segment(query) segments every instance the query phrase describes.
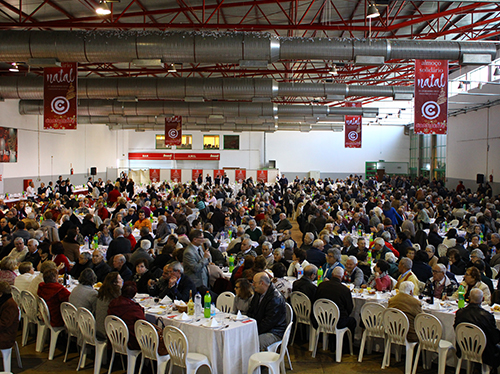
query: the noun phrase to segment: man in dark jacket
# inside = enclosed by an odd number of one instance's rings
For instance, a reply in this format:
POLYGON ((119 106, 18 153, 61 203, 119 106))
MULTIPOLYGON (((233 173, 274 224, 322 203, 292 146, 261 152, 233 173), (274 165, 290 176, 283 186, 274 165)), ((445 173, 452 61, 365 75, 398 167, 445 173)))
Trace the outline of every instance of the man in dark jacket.
MULTIPOLYGON (((483 292, 479 289, 475 288, 470 291, 470 303, 464 309, 459 309, 456 313, 454 327, 456 328, 460 323, 467 322, 479 327, 486 334, 486 346, 482 355, 482 359, 483 363, 492 366, 496 369, 500 363, 500 332, 497 327, 493 314, 483 309, 481 306, 483 299, 483 292)), ((457 356, 461 357, 461 352, 457 343, 457 356)))
POLYGON ((111 272, 111 268, 104 260, 103 254, 98 250, 95 250, 92 255, 92 260, 93 266, 92 268, 97 277, 97 281, 99 282, 103 282, 107 274, 111 272))
POLYGON ((164 267, 162 277, 157 281, 151 279, 148 283, 150 287, 150 295, 162 298, 166 296, 173 300, 181 300, 187 303, 189 301, 190 291, 192 291, 193 299, 197 291, 195 284, 189 277, 184 275, 184 268, 180 262, 172 262, 164 267))
POLYGON ((281 293, 273 285, 268 275, 264 271, 254 275, 253 282, 254 289, 256 293, 252 300, 248 312, 248 316, 256 320, 258 329, 260 350, 265 351, 269 345, 281 340, 286 328, 286 310, 285 301, 281 293))
POLYGON ((129 240, 124 237, 124 230, 121 228, 115 228, 114 233, 113 231, 114 236, 114 240, 110 244, 106 254, 108 261, 112 260, 113 257, 118 254, 126 254, 131 253, 131 244, 129 240))
POLYGON ((297 291, 301 292, 307 296, 310 300, 314 300, 317 288, 313 282, 317 276, 317 267, 314 265, 309 265, 304 268, 304 273, 302 277, 294 282, 292 290, 293 292, 297 291))
MULTIPOLYGON (((353 335, 356 327, 356 320, 352 317, 350 315, 353 309, 353 302, 350 290, 340 282, 344 274, 344 269, 340 267, 335 267, 332 272, 332 278, 328 281, 323 282, 318 286, 314 300, 311 300, 312 306, 317 299, 327 299, 333 301, 339 309, 339 320, 337 326, 338 329, 348 327, 353 335)), ((317 322, 311 313, 313 325, 316 329, 317 325, 317 322)))

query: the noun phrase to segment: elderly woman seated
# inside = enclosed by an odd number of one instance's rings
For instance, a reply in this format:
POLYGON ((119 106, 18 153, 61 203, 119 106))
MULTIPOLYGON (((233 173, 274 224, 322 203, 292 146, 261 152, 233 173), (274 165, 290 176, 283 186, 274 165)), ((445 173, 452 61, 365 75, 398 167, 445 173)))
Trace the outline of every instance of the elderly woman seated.
POLYGON ((11 295, 11 285, 4 281, 0 281, 0 350, 13 348, 15 342, 19 324, 19 310, 18 306, 13 299, 11 295))
POLYGON ((92 269, 86 268, 88 269, 83 270, 81 274, 78 279, 79 283, 73 290, 69 298, 69 302, 77 308, 79 307, 83 307, 94 313, 96 309, 97 298, 98 292, 93 287, 97 280, 97 277, 92 269))

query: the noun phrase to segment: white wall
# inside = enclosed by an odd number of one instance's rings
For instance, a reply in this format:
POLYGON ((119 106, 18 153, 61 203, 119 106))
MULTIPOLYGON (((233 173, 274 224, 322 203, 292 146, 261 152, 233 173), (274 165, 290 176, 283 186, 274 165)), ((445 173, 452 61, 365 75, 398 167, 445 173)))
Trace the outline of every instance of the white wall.
POLYGON ((448 180, 453 182, 451 187, 455 188, 455 182, 459 180, 464 180, 466 187, 477 189, 476 174, 484 174, 486 179, 492 174, 495 182, 500 182, 500 127, 499 123, 500 113, 500 106, 493 107, 449 118, 447 141, 447 160, 446 175, 448 180))
POLYGON ((404 126, 368 126, 364 125, 362 131, 362 149, 344 149, 344 132, 313 131, 308 133, 298 132, 277 132, 270 134, 266 134, 267 152, 267 158, 278 161, 276 167, 285 173, 299 172, 303 173, 315 170, 321 171, 322 177, 329 173, 338 174, 349 174, 353 173, 364 174, 366 161, 375 161, 382 160, 386 161, 409 162, 409 136, 404 136, 404 126))
POLYGON ((18 102, 14 100, 8 100, 0 103, 0 127, 18 128, 18 163, 3 163, 3 175, 5 192, 17 192, 22 190, 22 179, 40 179, 45 182, 56 179, 58 175, 69 176, 71 164, 74 170, 74 174, 71 178, 74 184, 84 184, 90 167, 97 167, 99 175, 105 177, 106 168, 117 168, 117 159, 122 157, 124 141, 128 142, 127 135, 109 131, 106 125, 78 125, 77 130, 43 130, 43 116, 21 116, 18 112, 18 102))

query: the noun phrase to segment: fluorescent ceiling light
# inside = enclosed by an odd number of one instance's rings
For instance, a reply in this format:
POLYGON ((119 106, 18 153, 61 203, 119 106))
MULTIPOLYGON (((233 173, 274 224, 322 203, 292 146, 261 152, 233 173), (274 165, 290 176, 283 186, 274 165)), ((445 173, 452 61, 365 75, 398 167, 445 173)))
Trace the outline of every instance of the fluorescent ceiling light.
POLYGON ((9 69, 10 72, 19 72, 19 69, 17 63, 12 63, 11 65, 13 66, 10 68, 9 69))
POLYGON ((98 15, 109 15, 111 12, 106 2, 107 1, 100 1, 100 2, 99 6, 95 10, 98 15))

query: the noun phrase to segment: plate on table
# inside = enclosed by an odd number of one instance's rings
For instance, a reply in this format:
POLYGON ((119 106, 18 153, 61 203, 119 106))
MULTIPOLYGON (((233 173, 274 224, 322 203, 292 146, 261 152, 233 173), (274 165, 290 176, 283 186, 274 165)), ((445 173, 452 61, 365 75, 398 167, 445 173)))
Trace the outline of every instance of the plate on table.
POLYGON ((241 315, 239 319, 237 315, 234 315, 234 316, 230 318, 234 321, 242 321, 249 318, 247 317, 249 316, 241 315))
POLYGON ((161 315, 166 313, 166 310, 162 308, 156 307, 150 309, 149 308, 148 313, 157 314, 161 315))

